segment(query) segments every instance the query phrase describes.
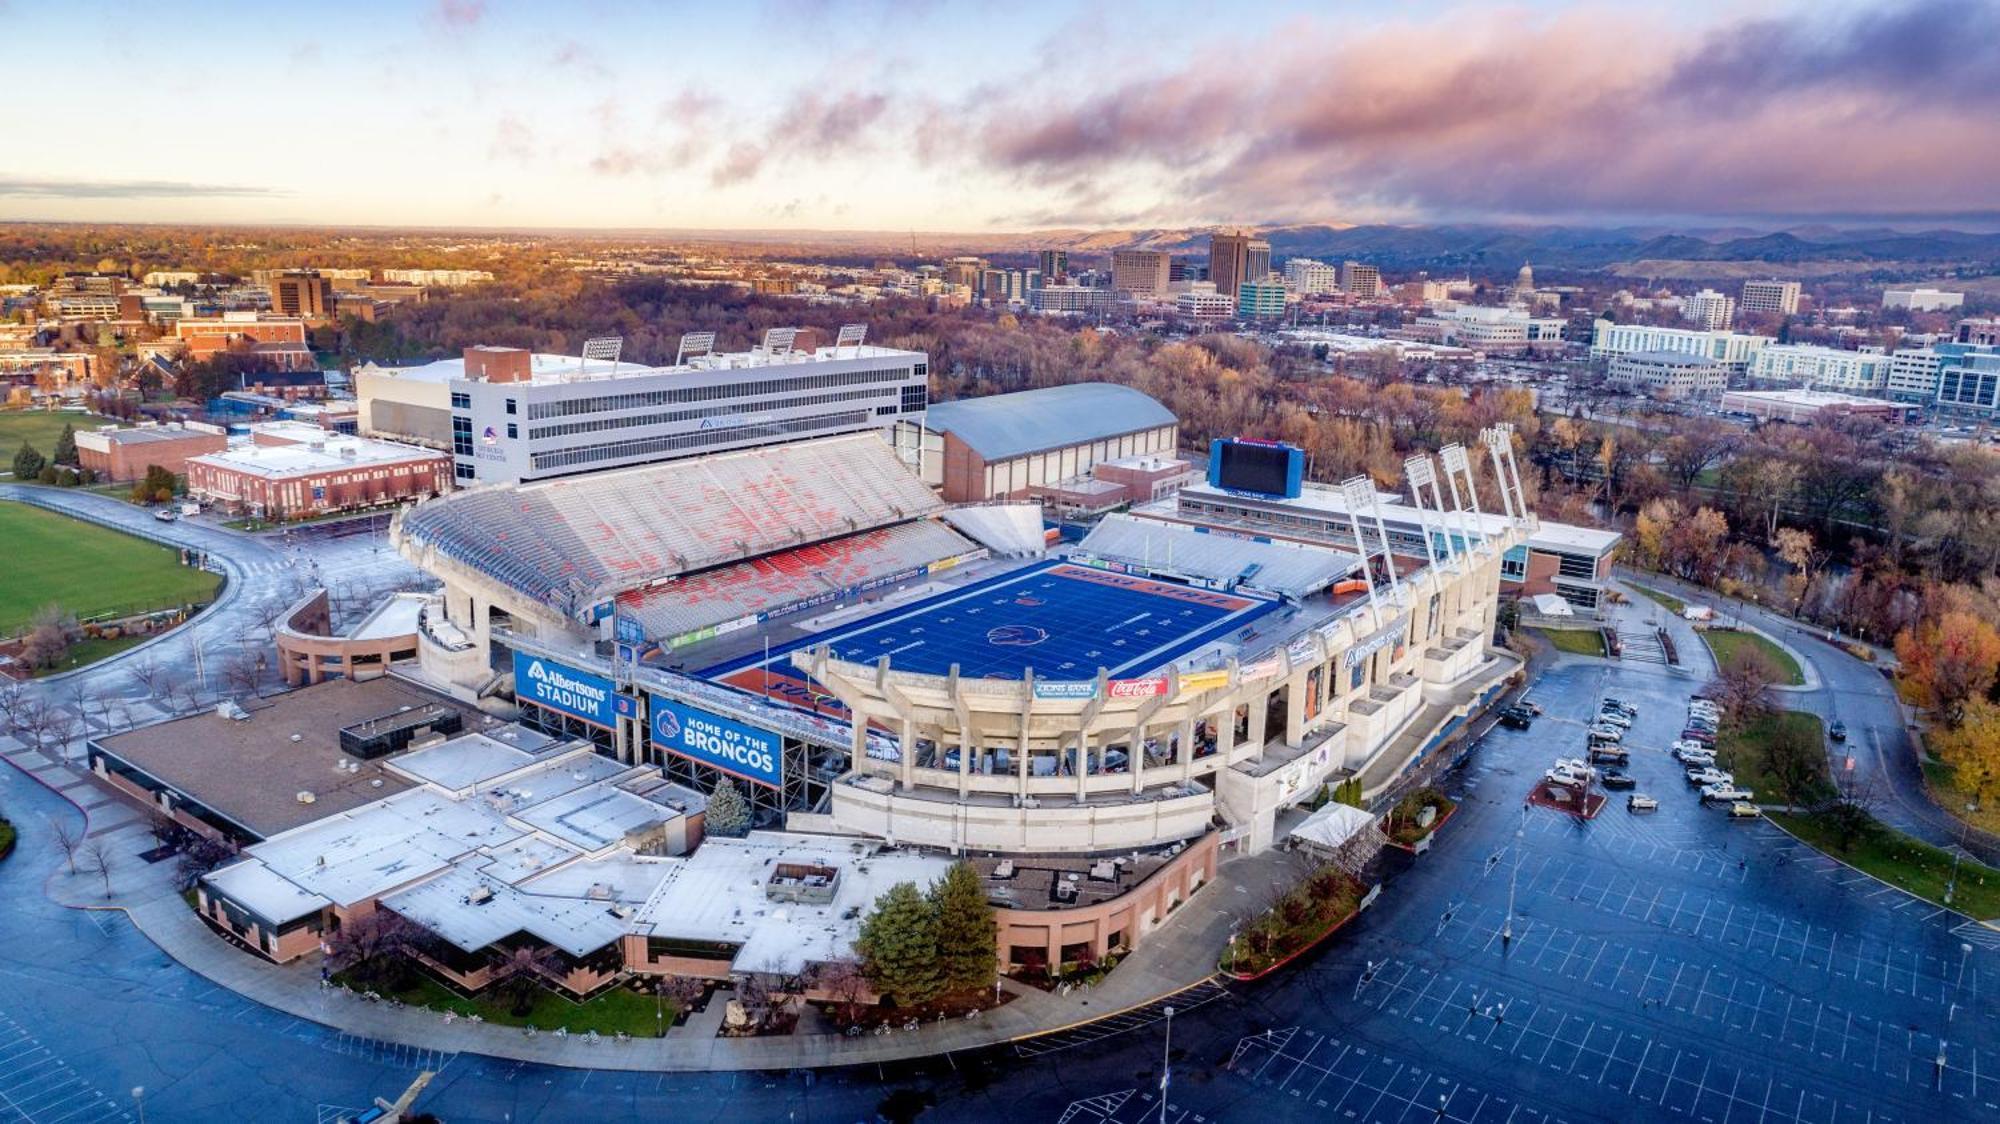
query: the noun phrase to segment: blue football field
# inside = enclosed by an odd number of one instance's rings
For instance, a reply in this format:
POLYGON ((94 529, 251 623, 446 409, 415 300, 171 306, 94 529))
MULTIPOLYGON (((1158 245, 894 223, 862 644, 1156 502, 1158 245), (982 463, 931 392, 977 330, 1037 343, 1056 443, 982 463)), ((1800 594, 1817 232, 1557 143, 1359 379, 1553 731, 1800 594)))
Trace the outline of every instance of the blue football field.
MULTIPOLYGON (((786 668, 785 654, 825 643, 839 659, 870 664, 886 654, 893 669, 943 676, 955 663, 965 677, 1020 678, 1027 667, 1041 680, 1085 680, 1104 667, 1115 677, 1143 675, 1276 609, 1279 603, 1181 586, 1054 560, 907 605, 771 650, 768 660, 775 670, 786 668)), ((768 661, 761 652, 704 670, 706 677, 747 686, 761 678, 755 671, 768 661)))

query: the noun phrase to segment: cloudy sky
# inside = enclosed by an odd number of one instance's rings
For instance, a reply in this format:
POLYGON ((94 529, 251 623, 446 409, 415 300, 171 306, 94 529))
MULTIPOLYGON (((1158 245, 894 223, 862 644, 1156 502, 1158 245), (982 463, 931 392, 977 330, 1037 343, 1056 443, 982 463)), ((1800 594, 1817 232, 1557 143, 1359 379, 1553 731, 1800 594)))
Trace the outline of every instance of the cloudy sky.
POLYGON ((1224 222, 1522 221, 1586 223, 1884 218, 1992 223, 2000 214, 2000 0, 1465 4, 1331 0, 1300 4, 839 2, 679 3, 352 0, 339 4, 0 1, 12 100, 0 130, 0 219, 976 231, 1066 226, 1170 226, 1224 222))

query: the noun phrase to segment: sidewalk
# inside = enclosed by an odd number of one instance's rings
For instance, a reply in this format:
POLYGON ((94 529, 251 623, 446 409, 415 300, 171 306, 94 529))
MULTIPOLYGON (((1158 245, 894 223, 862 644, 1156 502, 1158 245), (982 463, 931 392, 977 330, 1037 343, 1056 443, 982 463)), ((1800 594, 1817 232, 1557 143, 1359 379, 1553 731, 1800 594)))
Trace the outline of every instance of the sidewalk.
POLYGON ((121 911, 166 954, 195 973, 261 1004, 360 1037, 445 1053, 472 1052, 519 1061, 572 1067, 662 1072, 813 1068, 887 1062, 995 1046, 1072 1027, 1151 1004, 1210 981, 1230 933, 1294 885, 1299 873, 1297 856, 1277 851, 1230 859, 1218 868, 1217 880, 1203 887, 1098 984, 1062 994, 1004 983, 1015 999, 982 1015, 883 1035, 811 1034, 762 1038, 715 1038, 722 1000, 711 1000, 711 1018, 699 1017, 661 1039, 613 1040, 523 1031, 364 1000, 343 990, 322 988, 317 957, 277 966, 225 942, 190 909, 173 883, 174 863, 147 864, 137 856, 154 845, 141 813, 86 774, 0 738, 0 757, 86 811, 88 840, 104 839, 111 855, 110 894, 95 870, 72 874, 59 862, 45 884, 50 898, 71 908, 121 911))

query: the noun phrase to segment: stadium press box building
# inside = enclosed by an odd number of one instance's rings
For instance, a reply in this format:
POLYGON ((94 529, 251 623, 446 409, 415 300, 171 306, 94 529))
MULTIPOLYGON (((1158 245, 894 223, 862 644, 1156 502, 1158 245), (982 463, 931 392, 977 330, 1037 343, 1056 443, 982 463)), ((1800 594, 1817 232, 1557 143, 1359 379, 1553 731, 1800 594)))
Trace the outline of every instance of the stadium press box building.
MULTIPOLYGON (((444 586, 421 620, 418 675, 467 699, 510 689, 529 723, 592 741, 618 761, 656 763, 675 781, 704 792, 726 775, 748 788, 765 824, 968 854, 1100 855, 1179 847, 1211 868, 1216 845, 1257 851, 1275 844, 1277 813, 1350 776, 1371 796, 1384 794, 1519 670, 1519 660, 1491 645, 1503 557, 1533 533, 1536 520, 1523 504, 1508 431, 1487 434, 1502 513, 1482 516, 1467 449, 1410 459, 1408 511, 1429 533, 1391 536, 1372 482, 1343 484, 1350 550, 1180 521, 1113 515, 1074 546, 1049 550, 1039 509, 1022 503, 949 507, 874 433, 796 441, 552 481, 476 489, 422 503, 397 518, 392 541, 444 586)), ((1296 450, 1247 444, 1218 451, 1216 488, 1297 493, 1296 450)))

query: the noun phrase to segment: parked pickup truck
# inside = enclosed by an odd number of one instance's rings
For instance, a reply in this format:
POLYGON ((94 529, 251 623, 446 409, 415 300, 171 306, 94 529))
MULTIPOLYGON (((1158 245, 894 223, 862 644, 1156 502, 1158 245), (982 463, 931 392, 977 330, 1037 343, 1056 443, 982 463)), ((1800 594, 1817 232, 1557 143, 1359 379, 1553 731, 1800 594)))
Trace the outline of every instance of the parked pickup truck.
POLYGON ((1753 800, 1754 792, 1735 787, 1733 783, 1720 783, 1703 788, 1701 798, 1704 803, 1747 803, 1753 800))

